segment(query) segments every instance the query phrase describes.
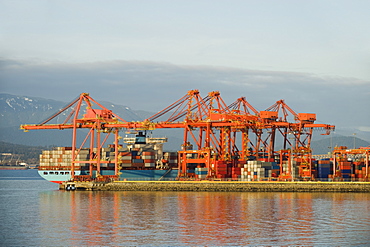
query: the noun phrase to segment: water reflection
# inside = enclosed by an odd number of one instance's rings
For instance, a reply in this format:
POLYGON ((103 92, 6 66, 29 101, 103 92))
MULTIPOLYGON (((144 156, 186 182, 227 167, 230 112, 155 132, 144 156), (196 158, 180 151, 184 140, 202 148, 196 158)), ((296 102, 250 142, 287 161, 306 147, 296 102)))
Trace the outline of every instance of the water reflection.
POLYGON ((40 215, 44 233, 52 238, 41 244, 50 245, 53 239, 62 245, 154 245, 288 245, 345 245, 352 244, 356 245, 367 244, 370 239, 370 195, 359 193, 264 193, 170 192, 101 192, 81 191, 75 192, 55 191, 51 193, 44 193, 40 195, 40 215))

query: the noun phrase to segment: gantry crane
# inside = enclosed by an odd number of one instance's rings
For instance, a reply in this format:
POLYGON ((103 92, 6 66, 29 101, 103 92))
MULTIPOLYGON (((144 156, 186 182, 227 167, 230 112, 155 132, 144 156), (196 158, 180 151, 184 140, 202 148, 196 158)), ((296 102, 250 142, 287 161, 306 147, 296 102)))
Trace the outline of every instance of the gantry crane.
MULTIPOLYGON (((312 113, 297 113, 282 100, 280 100, 265 110, 260 112, 260 115, 269 130, 269 134, 267 138, 263 143, 269 143, 268 153, 268 157, 274 157, 275 145, 277 134, 281 134, 280 137, 283 141, 283 147, 279 152, 280 162, 280 166, 282 166, 284 160, 289 163, 294 162, 298 163, 300 177, 307 179, 311 179, 313 175, 311 141, 314 128, 315 129, 324 129, 328 135, 336 126, 325 124, 318 124, 314 123, 316 120, 316 114, 312 113)), ((290 167, 293 167, 289 164, 285 172, 281 169, 280 176, 285 179, 292 179, 292 172, 290 167)))
POLYGON ((370 146, 361 148, 353 149, 349 149, 345 146, 341 146, 339 147, 335 147, 332 154, 333 166, 333 179, 343 178, 343 174, 352 174, 357 175, 356 170, 361 171, 361 179, 368 180, 370 177, 370 172, 369 168, 370 160, 370 146), (349 158, 353 161, 354 167, 352 167, 352 162, 349 162, 349 158), (351 172, 348 171, 351 170, 351 172))
POLYGON ((72 149, 71 172, 72 179, 75 179, 75 166, 79 164, 88 164, 91 177, 93 173, 93 170, 96 171, 96 176, 100 177, 101 164, 109 162, 101 159, 101 150, 110 134, 113 133, 115 137, 114 146, 115 144, 115 158, 114 162, 115 166, 115 176, 112 178, 116 178, 118 174, 118 134, 120 127, 113 126, 116 124, 126 125, 131 124, 126 121, 106 108, 90 97, 88 93, 82 93, 81 95, 65 107, 49 118, 39 124, 33 125, 21 125, 21 128, 25 130, 50 129, 57 129, 61 130, 66 129, 72 129, 72 149), (91 140, 89 144, 90 148, 89 159, 82 161, 77 159, 78 155, 89 139, 91 140), (77 141, 77 129, 88 129, 89 131, 82 143, 77 141), (52 123, 52 120, 61 115, 65 115, 66 117, 63 123, 52 123), (83 116, 82 106, 86 106, 85 114, 83 116), (95 103, 99 108, 94 108, 92 103, 95 103), (114 127, 106 127, 107 123, 114 127))

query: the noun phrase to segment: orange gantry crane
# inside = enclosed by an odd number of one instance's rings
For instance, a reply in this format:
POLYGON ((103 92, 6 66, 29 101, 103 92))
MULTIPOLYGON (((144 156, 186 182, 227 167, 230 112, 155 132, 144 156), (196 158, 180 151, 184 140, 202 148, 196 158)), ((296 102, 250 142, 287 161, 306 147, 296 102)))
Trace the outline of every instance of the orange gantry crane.
POLYGON ((370 178, 369 170, 370 158, 370 147, 365 147, 354 149, 349 149, 345 146, 341 146, 339 147, 335 147, 332 154, 333 158, 333 179, 345 178, 349 178, 349 176, 355 176, 354 178, 361 180, 362 179, 366 181, 370 178))
MULTIPOLYGON (((94 170, 99 177, 101 164, 109 162, 101 159, 101 151, 109 135, 114 135, 115 160, 114 158, 115 174, 112 178, 117 179, 119 172, 119 133, 120 129, 133 130, 151 130, 165 128, 183 128, 183 141, 181 149, 178 153, 178 163, 179 177, 189 177, 188 170, 195 167, 206 169, 208 178, 229 177, 234 169, 239 168, 250 159, 263 159, 271 161, 280 156, 280 162, 290 156, 296 159, 307 159, 308 176, 311 176, 311 155, 310 143, 313 129, 325 129, 328 133, 335 128, 331 125, 321 124, 315 124, 316 114, 297 114, 281 100, 266 110, 259 112, 243 97, 239 98, 232 104, 226 105, 219 92, 214 90, 202 99, 198 90, 190 90, 181 98, 166 108, 141 122, 129 122, 121 118, 91 98, 88 93, 83 93, 68 105, 52 116, 38 125, 22 125, 23 130, 44 129, 72 129, 72 151, 71 172, 73 179, 75 166, 81 163, 89 164, 90 180, 94 170), (78 154, 89 140, 90 152, 88 160, 82 161, 77 159, 78 154), (288 150, 280 153, 275 150, 275 144, 279 132, 283 138, 283 150, 288 150), (78 129, 89 129, 88 133, 84 140, 77 145, 77 133, 78 129), (63 123, 53 123, 53 119, 62 115, 67 116, 63 123), (290 122, 287 118, 289 112, 294 116, 295 122, 290 122), (287 137, 290 133, 294 138, 294 143, 287 137), (80 108, 86 106, 85 114, 80 108), (279 116, 280 111, 283 115, 279 116)), ((282 171, 287 177, 291 176, 291 170, 282 171)))
POLYGON ((118 174, 118 135, 120 128, 118 127, 106 127, 107 124, 113 125, 119 123, 129 125, 135 125, 134 123, 130 123, 116 115, 114 115, 112 111, 106 108, 90 97, 88 93, 82 93, 81 95, 65 107, 49 118, 39 124, 33 125, 22 125, 21 128, 25 130, 52 129, 57 129, 61 130, 68 129, 72 129, 72 153, 70 170, 72 179, 75 178, 75 167, 84 163, 89 165, 90 175, 91 177, 94 169, 99 177, 101 164, 109 162, 101 159, 101 150, 110 134, 113 133, 115 137, 114 146, 115 144, 115 179, 118 174), (77 158, 80 152, 87 142, 89 139, 89 159, 81 161, 77 158), (77 139, 77 129, 89 129, 88 133, 83 141, 78 144, 77 139), (53 123, 53 120, 62 115, 66 116, 66 117, 63 123, 53 123), (82 106, 86 107, 85 113, 83 116, 82 106), (94 103, 101 109, 94 108, 92 103, 94 103))
MULTIPOLYGON (((313 175, 312 158, 311 141, 314 128, 315 129, 323 129, 327 135, 335 128, 335 126, 326 124, 316 124, 316 114, 312 113, 297 113, 284 102, 284 100, 279 100, 272 106, 261 112, 260 116, 268 128, 270 133, 268 137, 269 141, 265 140, 264 143, 269 143, 268 152, 268 157, 274 157, 276 137, 278 133, 282 139, 283 147, 279 152, 280 158, 280 167, 283 167, 283 161, 291 162, 296 161, 296 167, 300 168, 297 172, 303 179, 311 179, 313 175)), ((291 168, 289 164, 289 170, 284 171, 281 168, 280 176, 287 179, 292 179, 293 176, 291 168)))

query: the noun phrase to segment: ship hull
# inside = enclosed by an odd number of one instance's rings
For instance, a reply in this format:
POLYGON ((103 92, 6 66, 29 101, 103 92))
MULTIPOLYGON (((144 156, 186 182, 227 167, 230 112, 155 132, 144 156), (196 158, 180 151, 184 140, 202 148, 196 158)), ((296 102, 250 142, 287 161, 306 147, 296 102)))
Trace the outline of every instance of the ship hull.
MULTIPOLYGON (((38 170, 38 174, 43 178, 48 181, 59 184, 62 183, 71 179, 71 175, 70 171, 66 171, 50 170, 38 170)), ((81 171, 75 171, 75 175, 81 175, 81 171)))
MULTIPOLYGON (((172 180, 176 179, 178 174, 178 170, 121 170, 120 172, 119 179, 123 181, 126 180, 172 180)), ((62 183, 71 180, 71 175, 70 171, 60 170, 39 170, 38 172, 41 177, 48 181, 56 183, 62 183)), ((102 170, 100 174, 104 176, 105 175, 114 175, 114 170, 102 170)), ((78 170, 74 172, 76 176, 81 175, 88 175, 86 171, 82 171, 78 170)), ((93 173, 93 177, 97 176, 93 173)))

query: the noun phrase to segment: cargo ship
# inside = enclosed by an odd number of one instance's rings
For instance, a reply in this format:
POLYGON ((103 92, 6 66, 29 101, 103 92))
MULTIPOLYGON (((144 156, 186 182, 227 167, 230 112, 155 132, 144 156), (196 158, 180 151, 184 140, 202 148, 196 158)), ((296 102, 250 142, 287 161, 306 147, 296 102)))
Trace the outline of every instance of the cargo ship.
MULTIPOLYGON (((139 132, 133 137, 124 137, 125 148, 120 145, 118 150, 119 176, 118 180, 172 180, 176 179, 178 175, 177 164, 177 152, 163 152, 163 144, 167 142, 167 138, 163 138, 147 137, 145 133, 139 132)), ((40 164, 38 168, 38 172, 41 177, 51 182, 60 183, 71 180, 72 176, 71 172, 75 173, 73 178, 83 180, 89 178, 98 178, 103 175, 106 178, 113 177, 115 173, 115 166, 114 162, 116 154, 114 144, 102 149, 100 155, 101 163, 99 169, 95 165, 87 162, 96 159, 97 153, 97 149, 84 148, 80 149, 76 155, 73 172, 71 168, 72 160, 72 147, 56 147, 51 150, 44 150, 40 156, 40 164)))

